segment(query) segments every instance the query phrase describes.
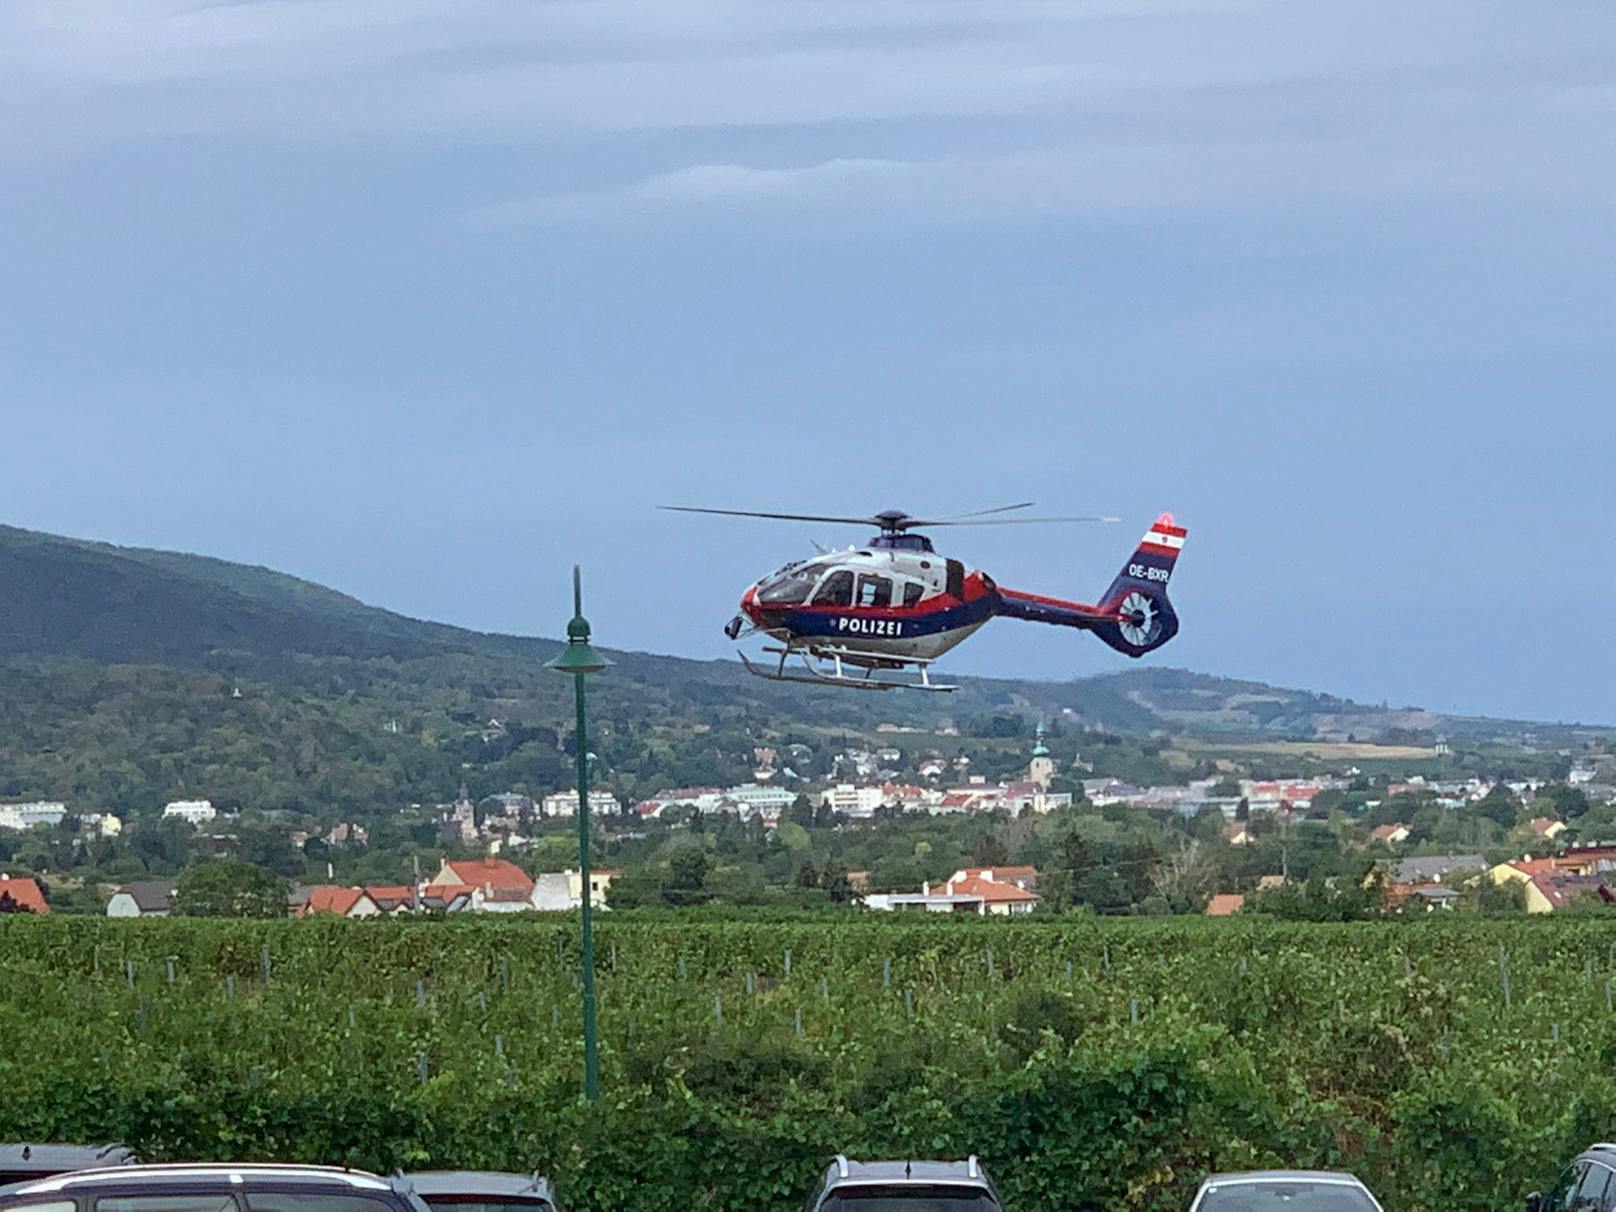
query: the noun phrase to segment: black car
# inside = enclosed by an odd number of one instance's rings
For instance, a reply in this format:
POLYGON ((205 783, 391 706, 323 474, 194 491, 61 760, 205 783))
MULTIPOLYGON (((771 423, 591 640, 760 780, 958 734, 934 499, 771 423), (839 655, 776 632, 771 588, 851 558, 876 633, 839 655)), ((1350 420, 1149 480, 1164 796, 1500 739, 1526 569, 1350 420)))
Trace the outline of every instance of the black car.
POLYGON ((538 1173, 530 1175, 488 1171, 427 1171, 405 1174, 404 1180, 418 1197, 434 1212, 560 1212, 560 1203, 549 1180, 538 1173))
POLYGON ((15 1184, 0 1190, 0 1212, 429 1212, 402 1179, 385 1179, 370 1173, 331 1167, 225 1163, 221 1164, 143 1165, 79 1171, 15 1184))
POLYGON ((74 1171, 132 1164, 137 1160, 129 1149, 117 1144, 93 1146, 32 1143, 0 1144, 0 1187, 19 1182, 43 1178, 74 1171))
POLYGON ((1600 1143, 1591 1146, 1577 1157, 1562 1173, 1554 1186, 1548 1193, 1535 1192, 1527 1198, 1528 1212, 1616 1212, 1616 1144, 1600 1143))

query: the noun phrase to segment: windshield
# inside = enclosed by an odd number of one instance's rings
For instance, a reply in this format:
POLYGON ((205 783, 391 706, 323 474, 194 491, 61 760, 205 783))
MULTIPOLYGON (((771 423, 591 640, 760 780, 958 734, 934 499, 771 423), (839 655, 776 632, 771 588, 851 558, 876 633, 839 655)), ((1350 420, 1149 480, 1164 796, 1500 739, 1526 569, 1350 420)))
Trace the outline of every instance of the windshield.
POLYGON ((805 602, 816 581, 827 565, 816 561, 789 565, 761 581, 757 594, 757 600, 760 604, 773 605, 793 605, 805 602))
POLYGON ((1374 1202, 1363 1189, 1354 1185, 1304 1180, 1289 1181, 1234 1183, 1208 1189, 1197 1212, 1376 1212, 1374 1202))
POLYGON ((821 1206, 822 1212, 1000 1212, 1000 1206, 988 1191, 973 1187, 904 1184, 892 1187, 864 1187, 839 1190, 832 1193, 821 1206))

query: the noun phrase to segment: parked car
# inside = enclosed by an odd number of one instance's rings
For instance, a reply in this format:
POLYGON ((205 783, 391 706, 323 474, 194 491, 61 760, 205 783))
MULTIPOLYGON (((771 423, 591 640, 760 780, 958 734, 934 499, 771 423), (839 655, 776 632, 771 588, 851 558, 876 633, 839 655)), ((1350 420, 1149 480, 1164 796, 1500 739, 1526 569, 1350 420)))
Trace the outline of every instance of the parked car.
POLYGON ((405 1174, 404 1178, 417 1196, 434 1212, 560 1212, 560 1204, 549 1179, 536 1173, 529 1175, 489 1171, 426 1171, 405 1174))
POLYGON ((826 1170, 806 1203, 806 1212, 1003 1212, 998 1195, 984 1168, 974 1155, 962 1162, 924 1161, 886 1161, 858 1162, 839 1154, 826 1170))
POLYGON ((1216 1174, 1203 1181, 1190 1207, 1190 1212, 1382 1212, 1380 1204, 1359 1179, 1347 1173, 1323 1171, 1284 1171, 1277 1170, 1216 1174))
POLYGON ((1533 1192, 1527 1199, 1527 1212, 1616 1212, 1616 1144, 1602 1143, 1592 1145, 1567 1166, 1549 1193, 1533 1192))
POLYGON ((364 1172, 332 1167, 229 1164, 139 1165, 77 1171, 0 1188, 0 1212, 429 1212, 402 1179, 386 1179, 364 1172))
POLYGON ((0 1144, 0 1187, 22 1181, 45 1178, 72 1171, 130 1164, 136 1160, 132 1152, 123 1146, 116 1144, 98 1146, 23 1143, 19 1144, 0 1144))

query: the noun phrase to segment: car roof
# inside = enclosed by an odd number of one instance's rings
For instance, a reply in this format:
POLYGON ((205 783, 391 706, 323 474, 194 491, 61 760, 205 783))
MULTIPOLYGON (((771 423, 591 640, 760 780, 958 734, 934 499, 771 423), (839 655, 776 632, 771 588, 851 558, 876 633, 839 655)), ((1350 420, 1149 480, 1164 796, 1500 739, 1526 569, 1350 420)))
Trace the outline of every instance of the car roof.
POLYGON ((547 1178, 536 1173, 529 1174, 495 1171, 445 1171, 406 1172, 403 1177, 417 1194, 424 1197, 434 1195, 492 1195, 551 1199, 551 1186, 547 1178))
POLYGON ((392 1187, 388 1181, 372 1173, 335 1167, 249 1163, 169 1164, 117 1166, 59 1174, 52 1177, 15 1184, 4 1190, 5 1197, 30 1196, 104 1187, 120 1188, 169 1185, 177 1182, 236 1183, 248 1180, 373 1191, 390 1191, 392 1187))
POLYGON ((839 1154, 826 1171, 827 1189, 870 1184, 898 1184, 909 1183, 933 1185, 940 1183, 972 1187, 992 1191, 992 1185, 979 1161, 974 1155, 964 1161, 902 1160, 856 1161, 839 1154))
POLYGON ((1358 1178, 1350 1173, 1318 1170, 1263 1170, 1257 1171, 1218 1173, 1210 1176, 1205 1180, 1205 1186, 1238 1185, 1244 1183, 1299 1181, 1328 1182, 1364 1186, 1358 1178))
POLYGON ((126 1164, 134 1161, 134 1154, 120 1143, 96 1146, 37 1143, 0 1143, 0 1170, 9 1173, 37 1173, 43 1176, 96 1167, 126 1164))

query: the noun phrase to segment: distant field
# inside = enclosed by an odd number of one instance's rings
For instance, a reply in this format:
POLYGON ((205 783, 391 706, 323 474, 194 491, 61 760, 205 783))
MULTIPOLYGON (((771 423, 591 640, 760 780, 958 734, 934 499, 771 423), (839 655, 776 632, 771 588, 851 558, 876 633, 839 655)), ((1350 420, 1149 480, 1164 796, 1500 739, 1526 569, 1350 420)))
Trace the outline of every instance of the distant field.
POLYGON ((794 1209, 828 1155, 984 1156, 1016 1212, 1180 1209, 1205 1171, 1275 1165, 1348 1167, 1362 1174, 1395 1212, 1513 1208, 1580 1145, 1616 1134, 1610 1058, 1616 1055, 1616 949, 1605 921, 1456 920, 1338 927, 1195 919, 1055 923, 862 919, 686 920, 612 915, 600 923, 598 958, 605 1100, 592 1111, 578 1101, 577 929, 569 919, 277 923, 0 918, 0 1139, 127 1140, 148 1157, 281 1158, 371 1166, 468 1166, 551 1171, 575 1210, 794 1209))
POLYGON ((1203 754, 1229 754, 1278 756, 1311 758, 1321 761, 1352 760, 1433 760, 1437 755, 1433 748, 1419 746, 1317 741, 1262 741, 1240 742, 1208 741, 1179 737, 1174 743, 1187 752, 1203 754))

